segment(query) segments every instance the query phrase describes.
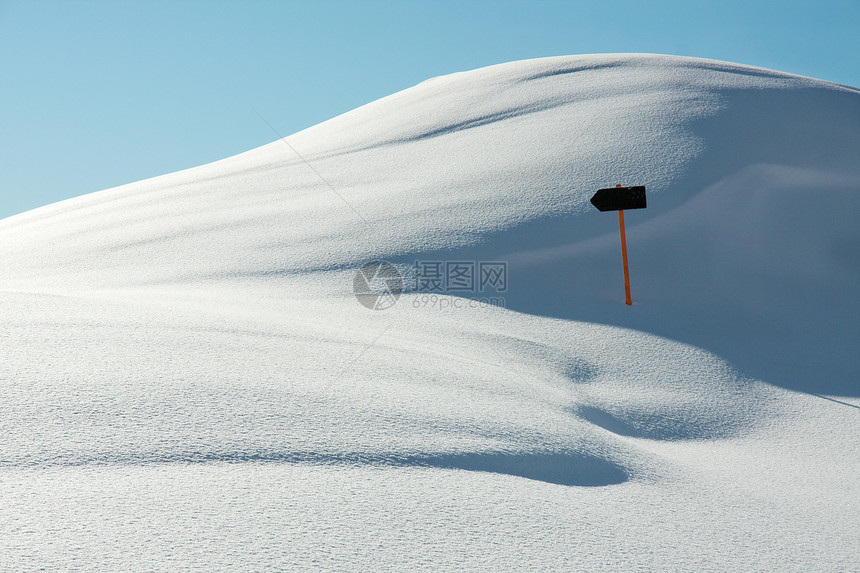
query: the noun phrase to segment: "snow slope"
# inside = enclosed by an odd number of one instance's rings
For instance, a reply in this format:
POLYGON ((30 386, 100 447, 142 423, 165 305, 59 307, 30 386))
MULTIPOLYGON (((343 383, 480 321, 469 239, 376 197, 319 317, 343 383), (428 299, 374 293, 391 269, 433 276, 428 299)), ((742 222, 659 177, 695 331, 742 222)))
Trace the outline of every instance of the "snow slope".
POLYGON ((433 79, 256 150, 205 166, 73 199, 0 221, 0 390, 0 568, 210 569, 675 570, 852 570, 860 543, 858 331, 860 172, 860 93, 855 88, 722 62, 661 56, 605 55, 527 60, 433 79), (407 291, 393 308, 376 312, 359 305, 352 292, 355 270, 374 258, 393 261, 406 273, 415 260, 507 261, 510 285, 505 309, 407 291), (623 305, 616 217, 593 209, 587 201, 597 187, 647 184, 649 209, 627 213, 634 307, 623 305))

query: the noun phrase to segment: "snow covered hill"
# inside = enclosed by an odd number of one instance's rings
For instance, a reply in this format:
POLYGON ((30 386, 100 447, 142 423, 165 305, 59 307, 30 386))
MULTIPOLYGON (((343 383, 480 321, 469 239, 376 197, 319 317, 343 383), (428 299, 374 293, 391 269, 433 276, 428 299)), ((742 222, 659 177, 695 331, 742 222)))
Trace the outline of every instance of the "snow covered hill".
POLYGON ((72 199, 0 221, 0 565, 4 568, 212 569, 673 570, 851 570, 860 542, 860 384, 858 378, 860 251, 860 89, 716 61, 645 55, 599 55, 515 62, 431 80, 255 150, 212 164, 72 199), (476 303, 487 294, 477 288, 429 293, 412 285, 416 263, 504 262, 508 286, 496 294, 506 308, 476 303), (616 217, 587 203, 596 189, 619 184, 648 187, 648 208, 626 214, 634 306, 624 306, 616 217), (357 269, 373 259, 391 261, 406 277, 407 291, 387 310, 368 310, 353 295, 357 269))

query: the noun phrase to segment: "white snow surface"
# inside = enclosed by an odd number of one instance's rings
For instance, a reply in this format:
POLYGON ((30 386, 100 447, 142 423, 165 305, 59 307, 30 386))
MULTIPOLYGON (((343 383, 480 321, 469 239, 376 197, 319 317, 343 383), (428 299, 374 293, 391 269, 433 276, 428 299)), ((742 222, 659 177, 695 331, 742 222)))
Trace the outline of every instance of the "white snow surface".
POLYGON ((520 61, 433 79, 257 149, 212 164, 56 203, 0 222, 0 570, 47 570, 858 571, 860 544, 860 385, 858 381, 860 246, 860 89, 725 62, 653 55, 592 55, 520 61), (505 261, 510 282, 502 307, 476 303, 481 293, 433 298, 409 288, 389 310, 368 310, 352 295, 355 271, 369 260, 389 260, 408 275, 414 261, 505 261), (648 209, 625 212, 634 306, 625 306, 616 215, 597 212, 587 201, 598 187, 647 185, 648 209))

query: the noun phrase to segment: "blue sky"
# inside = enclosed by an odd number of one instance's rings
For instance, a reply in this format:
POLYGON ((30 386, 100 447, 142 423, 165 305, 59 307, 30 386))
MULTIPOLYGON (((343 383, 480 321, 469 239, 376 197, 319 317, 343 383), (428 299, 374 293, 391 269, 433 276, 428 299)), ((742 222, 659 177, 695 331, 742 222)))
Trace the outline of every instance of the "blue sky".
POLYGON ((520 59, 556 55, 616 52, 641 52, 696 56, 745 63, 860 86, 860 0, 784 1, 537 1, 339 1, 309 0, 305 2, 73 1, 0 1, 0 218, 59 200, 214 161, 267 143, 277 138, 256 113, 255 109, 284 136, 434 76, 520 59))

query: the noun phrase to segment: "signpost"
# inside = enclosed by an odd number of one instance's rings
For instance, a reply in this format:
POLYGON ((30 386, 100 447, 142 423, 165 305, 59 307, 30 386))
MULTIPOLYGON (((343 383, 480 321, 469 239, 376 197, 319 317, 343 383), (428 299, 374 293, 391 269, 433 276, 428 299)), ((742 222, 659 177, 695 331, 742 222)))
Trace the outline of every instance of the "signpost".
POLYGON ((623 187, 619 184, 614 188, 599 189, 589 201, 600 211, 618 211, 625 289, 625 301, 626 305, 632 305, 632 301, 630 289, 624 217, 623 211, 627 209, 635 209, 646 208, 646 191, 644 186, 623 187))

